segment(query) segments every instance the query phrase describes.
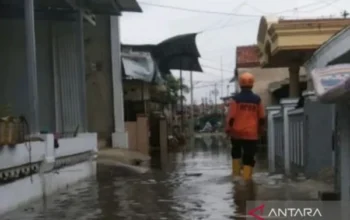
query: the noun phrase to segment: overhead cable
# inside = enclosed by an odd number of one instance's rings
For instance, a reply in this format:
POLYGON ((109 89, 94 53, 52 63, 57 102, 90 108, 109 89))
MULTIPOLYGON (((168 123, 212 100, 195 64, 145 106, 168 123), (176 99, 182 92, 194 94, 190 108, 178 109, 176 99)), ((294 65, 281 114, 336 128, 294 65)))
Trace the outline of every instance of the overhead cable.
MULTIPOLYGON (((137 1, 141 4, 155 7, 166 8, 170 9, 177 10, 192 12, 198 13, 213 14, 231 16, 250 17, 260 17, 264 15, 265 14, 242 14, 238 13, 226 12, 213 11, 196 9, 191 8, 179 7, 175 6, 158 4, 140 1, 137 1)), ((315 1, 317 2, 310 3, 297 7, 290 9, 284 10, 280 12, 275 13, 271 13, 271 15, 294 11, 298 9, 304 8, 316 5, 319 5, 320 3, 319 1, 315 1)))

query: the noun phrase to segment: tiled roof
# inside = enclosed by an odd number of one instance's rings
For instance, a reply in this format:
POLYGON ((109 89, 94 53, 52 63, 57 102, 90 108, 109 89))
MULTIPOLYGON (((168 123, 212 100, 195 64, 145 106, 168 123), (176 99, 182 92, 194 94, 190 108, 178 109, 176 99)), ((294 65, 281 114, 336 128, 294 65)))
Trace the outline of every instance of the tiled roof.
POLYGON ((259 57, 259 50, 257 46, 258 45, 248 45, 246 46, 238 46, 236 49, 236 57, 237 59, 236 68, 245 68, 258 67, 260 66, 259 57))

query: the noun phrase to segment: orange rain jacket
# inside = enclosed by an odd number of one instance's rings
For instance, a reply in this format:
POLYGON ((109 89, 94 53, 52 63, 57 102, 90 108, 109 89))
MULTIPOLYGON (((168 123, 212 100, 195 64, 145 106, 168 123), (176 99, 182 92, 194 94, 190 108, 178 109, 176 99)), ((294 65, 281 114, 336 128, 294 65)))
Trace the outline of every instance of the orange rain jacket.
POLYGON ((261 101, 261 98, 250 90, 243 90, 232 98, 234 99, 230 104, 226 120, 226 133, 230 135, 233 139, 248 140, 259 140, 260 130, 265 122, 265 111, 261 101))

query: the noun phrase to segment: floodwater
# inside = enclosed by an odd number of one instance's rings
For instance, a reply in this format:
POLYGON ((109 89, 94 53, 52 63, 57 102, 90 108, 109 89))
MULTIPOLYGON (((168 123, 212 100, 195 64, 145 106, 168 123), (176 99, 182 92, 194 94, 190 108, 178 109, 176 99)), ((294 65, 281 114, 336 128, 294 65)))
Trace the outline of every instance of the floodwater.
MULTIPOLYGON (((159 164, 155 159, 153 165, 157 167, 147 174, 135 174, 121 168, 100 165, 96 177, 81 183, 63 193, 57 194, 45 200, 17 210, 3 218, 3 220, 131 220, 167 220, 208 219, 213 220, 242 219, 246 212, 244 205, 245 200, 255 200, 258 188, 256 183, 245 186, 233 183, 230 176, 231 168, 230 150, 224 140, 219 138, 211 137, 197 140, 192 148, 185 152, 171 153, 168 157, 167 163, 159 164)), ((284 194, 278 191, 268 191, 267 195, 277 197, 284 194)))

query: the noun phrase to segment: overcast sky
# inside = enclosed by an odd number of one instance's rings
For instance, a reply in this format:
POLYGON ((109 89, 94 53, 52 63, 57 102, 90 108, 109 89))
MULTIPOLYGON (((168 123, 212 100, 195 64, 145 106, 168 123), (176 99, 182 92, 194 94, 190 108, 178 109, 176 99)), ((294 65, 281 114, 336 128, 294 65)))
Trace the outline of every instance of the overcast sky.
MULTIPOLYGON (((183 0, 138 0, 144 13, 124 13, 121 19, 121 27, 122 43, 135 44, 156 44, 167 38, 180 34, 197 32, 201 32, 197 37, 197 45, 201 55, 200 62, 205 73, 194 73, 194 96, 197 103, 201 103, 201 98, 209 96, 210 91, 214 90, 216 84, 220 96, 228 94, 228 88, 232 93, 234 89, 228 82, 233 75, 233 70, 235 67, 235 47, 241 45, 250 45, 256 43, 257 34, 259 21, 261 16, 265 15, 289 18, 322 17, 340 17, 340 13, 345 9, 350 9, 350 1, 340 0, 264 0, 183 0), (221 82, 221 58, 222 62, 224 84, 221 82), (190 10, 208 11, 206 13, 194 12, 190 10), (175 9, 170 7, 189 9, 190 11, 175 9), (208 13, 209 12, 222 12, 222 14, 208 13)), ((189 85, 189 73, 184 71, 184 82, 189 85)), ((179 75, 178 71, 173 71, 174 75, 178 77, 179 75)))

